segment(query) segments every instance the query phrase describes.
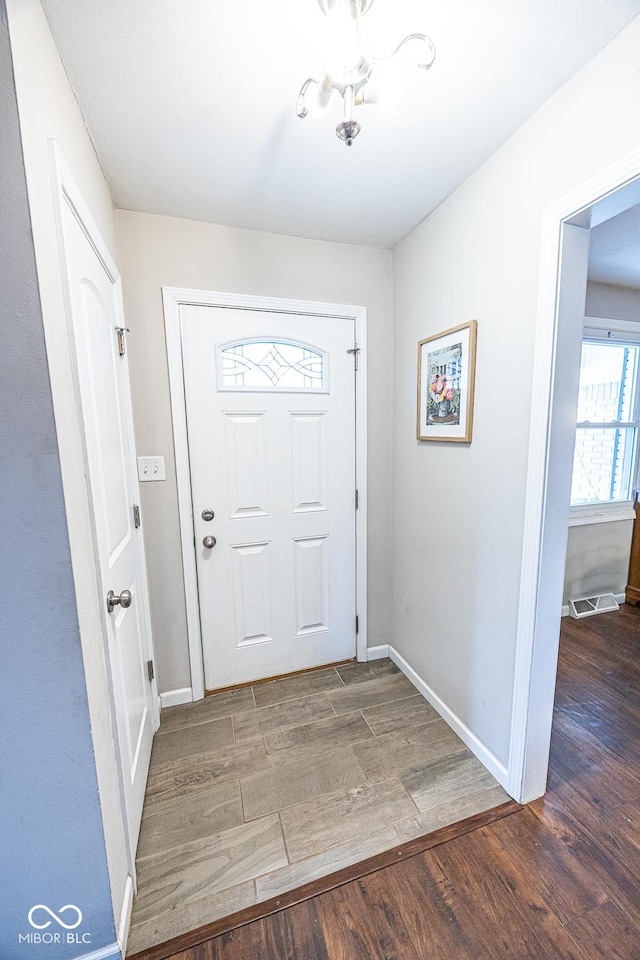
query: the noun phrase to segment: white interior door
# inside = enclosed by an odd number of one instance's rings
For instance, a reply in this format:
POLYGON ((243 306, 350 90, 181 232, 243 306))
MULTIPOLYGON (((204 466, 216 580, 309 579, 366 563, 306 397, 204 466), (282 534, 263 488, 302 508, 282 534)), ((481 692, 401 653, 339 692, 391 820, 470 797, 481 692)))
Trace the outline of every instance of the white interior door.
POLYGON ((355 388, 353 320, 189 305, 181 307, 184 373, 197 566, 206 688, 213 689, 355 657, 356 612, 355 597, 355 388))
POLYGON ((94 517, 96 554, 109 656, 128 830, 132 852, 136 849, 156 717, 156 691, 148 670, 152 646, 142 536, 134 521, 134 504, 138 503, 128 374, 126 356, 122 354, 117 331, 121 324, 121 295, 118 281, 110 276, 67 202, 62 203, 62 224, 88 470, 88 479, 94 517), (125 602, 117 604, 107 612, 107 591, 112 591, 125 602))

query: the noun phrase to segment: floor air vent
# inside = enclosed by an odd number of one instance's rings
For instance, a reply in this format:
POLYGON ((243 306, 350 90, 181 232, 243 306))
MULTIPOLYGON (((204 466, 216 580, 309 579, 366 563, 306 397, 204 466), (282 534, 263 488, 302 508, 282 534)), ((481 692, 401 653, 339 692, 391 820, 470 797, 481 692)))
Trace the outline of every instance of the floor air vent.
POLYGON ((602 595, 586 598, 582 598, 569 601, 569 613, 571 617, 579 619, 601 613, 619 610, 619 605, 612 593, 607 593, 602 595))

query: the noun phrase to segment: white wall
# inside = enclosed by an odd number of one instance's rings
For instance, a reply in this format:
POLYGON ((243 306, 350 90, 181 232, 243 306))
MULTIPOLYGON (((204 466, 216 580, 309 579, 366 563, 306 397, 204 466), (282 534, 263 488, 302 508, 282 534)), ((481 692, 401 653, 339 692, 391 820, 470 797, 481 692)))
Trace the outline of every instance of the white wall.
POLYGON ((586 317, 613 319, 628 321, 640 321, 640 290, 620 286, 589 281, 587 286, 586 317))
POLYGON ((116 235, 113 208, 109 191, 38 0, 7 0, 7 7, 36 258, 65 497, 88 696, 115 917, 119 922, 127 874, 126 848, 120 812, 108 694, 106 667, 103 655, 99 598, 94 573, 90 520, 87 508, 81 438, 77 429, 54 210, 48 139, 55 139, 112 253, 116 255, 116 235))
POLYGON ((326 302, 362 305, 368 309, 369 521, 368 535, 369 645, 388 643, 390 623, 390 544, 392 365, 392 256, 390 251, 303 239, 224 227, 205 223, 118 210, 117 221, 127 325, 138 454, 163 454, 167 465, 167 482, 142 484, 142 508, 160 692, 190 687, 190 680, 172 432, 161 288, 170 286, 326 302))
POLYGON ((394 251, 394 350, 393 597, 393 646, 480 741, 480 751, 507 767, 509 754, 533 363, 543 210, 640 147, 640 75, 637 68, 640 22, 638 18, 554 96, 394 251), (415 374, 417 340, 474 317, 479 320, 474 438, 470 445, 425 443, 415 441, 415 374))

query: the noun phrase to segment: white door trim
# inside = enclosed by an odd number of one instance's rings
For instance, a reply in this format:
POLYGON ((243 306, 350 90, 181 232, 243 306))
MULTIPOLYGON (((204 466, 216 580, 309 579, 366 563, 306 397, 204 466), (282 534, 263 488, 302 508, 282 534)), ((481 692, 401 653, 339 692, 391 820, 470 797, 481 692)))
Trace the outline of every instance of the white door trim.
POLYGON ((180 309, 182 305, 212 306, 352 319, 355 323, 356 341, 360 349, 356 390, 356 480, 359 491, 359 508, 356 513, 356 607, 359 619, 359 631, 357 637, 357 660, 367 659, 367 396, 367 353, 366 348, 367 320, 366 307, 332 304, 188 289, 163 287, 163 299, 175 456, 190 662, 193 700, 204 698, 205 686, 194 541, 194 531, 183 371, 180 309))
MULTIPOLYGON (((554 414, 552 401, 557 368, 561 361, 557 354, 560 314, 560 272, 564 227, 570 220, 581 226, 596 225, 587 209, 607 197, 629 184, 629 206, 639 201, 630 199, 637 191, 632 184, 640 175, 640 150, 606 170, 548 208, 543 215, 529 447, 516 652, 509 761, 508 793, 521 802, 528 802, 545 792, 549 753, 549 736, 553 712, 558 633, 561 610, 555 608, 555 591, 544 591, 542 575, 553 564, 553 578, 559 582, 561 592, 564 565, 558 563, 544 537, 545 515, 569 506, 561 501, 567 494, 558 486, 549 484, 550 462, 555 453, 553 441, 554 414)), ((621 211, 613 208, 602 219, 621 211)))

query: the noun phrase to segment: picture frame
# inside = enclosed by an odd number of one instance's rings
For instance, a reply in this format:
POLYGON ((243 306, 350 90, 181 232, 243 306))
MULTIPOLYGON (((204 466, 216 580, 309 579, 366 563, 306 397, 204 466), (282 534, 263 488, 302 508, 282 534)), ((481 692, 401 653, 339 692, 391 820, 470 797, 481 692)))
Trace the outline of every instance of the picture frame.
POLYGON ((420 441, 442 441, 470 443, 472 438, 477 332, 477 320, 472 320, 468 322, 423 339, 418 342, 417 413, 416 438, 420 441))

